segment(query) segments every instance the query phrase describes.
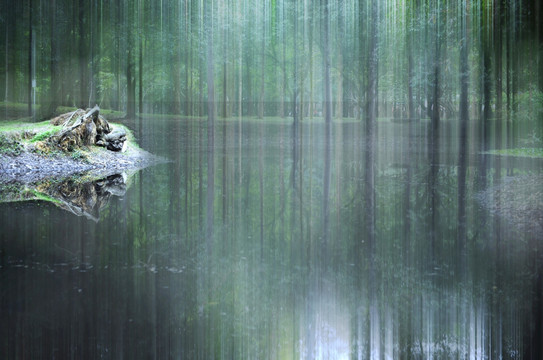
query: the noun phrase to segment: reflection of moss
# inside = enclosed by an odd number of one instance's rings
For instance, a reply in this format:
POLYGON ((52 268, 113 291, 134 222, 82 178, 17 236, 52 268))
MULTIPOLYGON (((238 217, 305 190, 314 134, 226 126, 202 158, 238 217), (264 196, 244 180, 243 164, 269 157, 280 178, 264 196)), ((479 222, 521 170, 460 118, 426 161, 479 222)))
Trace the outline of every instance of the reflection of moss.
POLYGON ((19 187, 13 184, 0 184, 0 202, 9 201, 19 198, 20 194, 20 190, 21 191, 19 187))
POLYGON ((32 190, 32 193, 36 199, 59 204, 62 203, 58 200, 45 194, 40 192, 36 190, 32 190))
POLYGON ((518 157, 539 158, 543 158, 543 148, 518 148, 516 149, 510 149, 494 150, 487 152, 492 155, 511 156, 518 157))

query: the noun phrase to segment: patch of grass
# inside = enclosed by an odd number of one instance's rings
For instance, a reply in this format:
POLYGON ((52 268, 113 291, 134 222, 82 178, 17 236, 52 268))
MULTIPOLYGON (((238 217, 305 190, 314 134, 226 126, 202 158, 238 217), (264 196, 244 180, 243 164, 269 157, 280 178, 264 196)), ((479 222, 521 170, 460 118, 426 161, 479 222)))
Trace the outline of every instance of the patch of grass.
POLYGON ((75 149, 71 154, 71 157, 73 160, 80 161, 88 162, 88 158, 84 151, 79 149, 75 149))
MULTIPOLYGON (((0 132, 14 132, 31 131, 40 132, 55 127, 51 125, 49 120, 44 121, 35 123, 29 122, 25 122, 19 120, 15 121, 0 122, 0 132)), ((55 128, 60 128, 59 126, 55 128)))
POLYGON ((492 150, 487 153, 493 155, 510 156, 516 157, 539 158, 543 158, 543 148, 517 148, 516 149, 512 149, 492 150))

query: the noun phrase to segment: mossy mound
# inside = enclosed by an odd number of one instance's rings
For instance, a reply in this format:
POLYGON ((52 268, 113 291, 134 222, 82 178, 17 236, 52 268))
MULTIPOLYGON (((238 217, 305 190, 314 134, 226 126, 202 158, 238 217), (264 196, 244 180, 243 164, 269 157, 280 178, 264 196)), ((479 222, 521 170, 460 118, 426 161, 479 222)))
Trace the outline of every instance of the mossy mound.
POLYGON ((99 115, 95 108, 90 111, 78 110, 64 114, 52 120, 39 123, 5 123, 0 126, 0 182, 33 183, 48 178, 64 178, 71 175, 92 172, 94 177, 106 176, 128 170, 143 168, 164 161, 138 147, 129 129, 121 124, 112 124, 99 115))

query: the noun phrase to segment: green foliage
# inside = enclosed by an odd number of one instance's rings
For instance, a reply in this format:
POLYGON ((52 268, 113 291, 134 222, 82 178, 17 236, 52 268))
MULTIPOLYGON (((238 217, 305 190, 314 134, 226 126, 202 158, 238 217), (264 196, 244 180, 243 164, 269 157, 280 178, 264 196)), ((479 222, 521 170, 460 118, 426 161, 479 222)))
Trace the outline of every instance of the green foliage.
POLYGON ((543 117, 543 92, 532 86, 529 90, 519 94, 516 100, 516 104, 518 109, 517 116, 518 121, 527 122, 536 136, 541 137, 542 133, 542 127, 541 120, 543 117))
POLYGON ((74 160, 85 160, 87 159, 85 155, 82 151, 78 150, 74 150, 71 154, 71 158, 74 160))

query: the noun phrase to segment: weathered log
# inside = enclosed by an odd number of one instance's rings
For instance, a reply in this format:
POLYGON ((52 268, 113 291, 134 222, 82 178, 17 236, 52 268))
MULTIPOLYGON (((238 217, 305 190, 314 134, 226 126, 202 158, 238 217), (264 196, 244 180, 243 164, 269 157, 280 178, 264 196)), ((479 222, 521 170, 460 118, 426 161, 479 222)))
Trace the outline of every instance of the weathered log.
POLYGON ((111 133, 111 128, 108 122, 99 114, 100 110, 99 106, 97 105, 81 116, 70 126, 65 129, 57 136, 58 140, 57 143, 63 150, 71 151, 77 147, 94 145, 107 134, 111 133))
POLYGON ((98 105, 94 105, 96 106, 91 109, 84 115, 78 118, 76 121, 69 129, 70 130, 74 129, 84 123, 88 122, 89 118, 93 120, 98 118, 100 109, 99 109, 98 105))

